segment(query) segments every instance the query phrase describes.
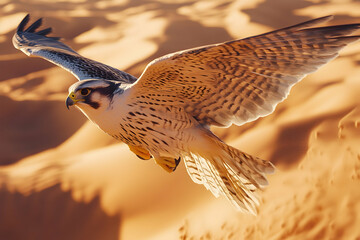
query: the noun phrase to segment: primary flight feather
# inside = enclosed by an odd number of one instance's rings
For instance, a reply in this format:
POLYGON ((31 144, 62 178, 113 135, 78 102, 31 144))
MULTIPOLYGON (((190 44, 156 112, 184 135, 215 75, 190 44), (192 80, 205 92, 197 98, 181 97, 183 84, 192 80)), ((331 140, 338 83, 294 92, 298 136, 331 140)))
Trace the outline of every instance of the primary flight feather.
POLYGON ((269 162, 247 154, 226 144, 210 131, 210 126, 226 127, 232 124, 240 125, 272 113, 278 103, 286 98, 292 86, 304 77, 337 56, 339 51, 348 44, 360 38, 351 34, 360 28, 360 24, 352 24, 313 28, 314 25, 328 21, 332 16, 323 17, 289 27, 252 37, 173 53, 155 60, 148 65, 139 79, 129 74, 109 66, 81 56, 57 38, 47 36, 51 31, 51 27, 37 32, 42 22, 41 18, 25 29, 29 19, 28 14, 20 24, 13 38, 13 45, 28 55, 39 56, 60 66, 74 74, 79 81, 69 88, 69 95, 66 101, 67 107, 75 105, 93 122, 110 135, 126 143, 133 152, 141 159, 154 158, 156 163, 169 172, 173 172, 182 159, 190 176, 194 182, 205 185, 215 196, 224 195, 239 210, 255 214, 258 203, 256 190, 267 185, 266 175, 274 172, 274 166, 269 162))

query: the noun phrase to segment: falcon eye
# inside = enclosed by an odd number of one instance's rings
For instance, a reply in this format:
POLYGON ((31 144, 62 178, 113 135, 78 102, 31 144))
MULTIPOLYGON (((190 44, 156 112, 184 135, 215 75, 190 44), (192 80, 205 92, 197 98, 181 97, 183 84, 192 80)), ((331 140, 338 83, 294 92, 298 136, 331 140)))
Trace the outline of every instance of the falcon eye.
POLYGON ((82 94, 80 95, 86 96, 90 94, 91 90, 88 88, 83 88, 85 89, 81 89, 80 93, 82 94))

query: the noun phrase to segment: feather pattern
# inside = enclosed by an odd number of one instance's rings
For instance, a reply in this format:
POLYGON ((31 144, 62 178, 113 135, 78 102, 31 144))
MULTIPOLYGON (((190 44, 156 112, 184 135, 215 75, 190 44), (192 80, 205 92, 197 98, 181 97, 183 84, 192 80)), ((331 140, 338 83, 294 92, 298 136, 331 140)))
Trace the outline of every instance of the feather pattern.
POLYGON ((266 175, 274 172, 274 166, 269 162, 247 154, 224 143, 204 129, 210 125, 227 126, 233 123, 239 125, 269 114, 274 110, 277 104, 287 97, 292 86, 304 77, 337 56, 339 51, 348 44, 360 38, 352 35, 359 28, 360 24, 353 24, 315 28, 310 28, 317 24, 330 20, 328 16, 267 33, 252 37, 198 48, 174 53, 155 60, 149 64, 135 85, 131 88, 134 97, 139 95, 143 100, 155 95, 160 99, 170 99, 165 96, 171 96, 173 104, 183 107, 186 113, 195 119, 202 126, 203 132, 194 131, 190 134, 197 140, 189 142, 186 149, 182 154, 188 173, 194 182, 202 184, 216 196, 223 195, 239 210, 256 214, 256 207, 259 203, 256 190, 265 187, 268 183, 266 175), (206 144, 200 144, 203 140, 199 136, 211 139, 206 144))
POLYGON ((256 207, 259 203, 258 196, 255 190, 267 186, 268 182, 264 174, 272 174, 275 169, 271 162, 263 160, 249 155, 226 144, 221 141, 214 135, 208 131, 196 129, 197 133, 195 139, 188 144, 188 152, 184 152, 182 157, 184 160, 188 173, 195 183, 202 184, 217 197, 221 195, 225 196, 234 206, 238 210, 256 215, 257 212, 256 207))
POLYGON ((352 35, 359 28, 360 24, 353 24, 314 28, 315 25, 329 20, 331 16, 322 17, 289 27, 252 37, 183 51, 167 55, 150 63, 138 80, 131 75, 106 65, 81 56, 57 38, 47 36, 51 31, 51 27, 37 31, 42 23, 41 18, 25 29, 29 19, 28 14, 19 25, 13 40, 14 46, 28 55, 39 56, 60 66, 71 72, 80 80, 85 80, 71 85, 67 104, 79 107, 89 119, 110 135, 128 144, 133 151, 139 151, 147 157, 152 156, 158 164, 168 171, 176 169, 180 156, 184 161, 188 174, 195 183, 202 184, 217 197, 223 195, 239 210, 256 214, 256 207, 259 203, 256 190, 268 185, 266 175, 273 173, 275 168, 271 163, 245 153, 228 145, 215 136, 209 129, 211 125, 227 126, 233 123, 239 125, 271 113, 279 102, 286 98, 292 86, 304 77, 335 57, 342 48, 360 37, 352 35), (85 95, 81 93, 84 88, 88 88, 85 95))
POLYGON ((184 101, 184 109, 204 125, 228 126, 233 123, 240 125, 271 113, 275 109, 276 105, 286 98, 292 86, 304 77, 337 56, 339 51, 349 43, 357 40, 360 36, 350 36, 359 28, 360 24, 352 24, 326 27, 308 28, 332 18, 328 16, 256 36, 174 53, 158 59, 150 63, 134 87, 161 92, 170 91, 184 101))
POLYGON ((13 39, 13 43, 15 48, 19 49, 29 56, 32 55, 41 57, 71 72, 78 80, 93 79, 99 79, 112 80, 127 83, 132 83, 136 81, 135 77, 127 73, 104 64, 84 57, 80 55, 75 51, 65 44, 59 41, 60 38, 56 37, 48 37, 47 35, 52 31, 50 27, 36 32, 36 30, 42 25, 42 18, 36 21, 26 29, 25 28, 30 18, 28 13, 19 25, 13 39))

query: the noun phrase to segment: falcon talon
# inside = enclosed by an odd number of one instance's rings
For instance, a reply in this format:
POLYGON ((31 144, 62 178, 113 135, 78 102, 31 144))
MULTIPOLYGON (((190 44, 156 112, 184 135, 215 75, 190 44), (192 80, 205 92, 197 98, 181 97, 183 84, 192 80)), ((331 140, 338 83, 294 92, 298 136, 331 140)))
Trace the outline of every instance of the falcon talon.
POLYGON ((232 124, 241 125, 272 113, 277 105, 287 97, 293 85, 335 57, 346 45, 359 39, 360 37, 352 34, 360 28, 360 24, 351 24, 323 27, 313 27, 330 20, 332 16, 322 17, 292 26, 255 36, 173 53, 157 59, 148 64, 144 72, 139 79, 125 72, 82 56, 65 44, 60 42, 60 38, 47 36, 51 31, 51 27, 37 32, 42 20, 35 21, 30 27, 26 28, 29 18, 28 14, 19 25, 13 38, 14 46, 26 54, 41 57, 63 67, 74 75, 80 81, 70 86, 66 107, 75 105, 94 123, 105 132, 126 143, 133 152, 141 159, 155 158, 155 162, 168 172, 174 172, 182 158, 191 178, 195 183, 202 184, 216 196, 225 195, 237 210, 255 214, 259 201, 254 192, 268 184, 265 175, 274 172, 275 168, 271 163, 245 153, 226 144, 211 132, 210 126, 227 127, 232 124), (182 155, 178 159, 173 157, 182 155))
POLYGON ((149 157, 151 158, 143 158, 142 156, 138 155, 136 155, 139 159, 144 160, 148 160, 152 158, 152 156, 149 157))
POLYGON ((175 159, 175 166, 173 170, 173 172, 176 170, 181 160, 181 157, 177 158, 179 159, 175 159))
POLYGON ((151 154, 145 149, 137 146, 129 145, 128 144, 129 149, 137 156, 141 159, 144 160, 148 160, 152 158, 151 154))

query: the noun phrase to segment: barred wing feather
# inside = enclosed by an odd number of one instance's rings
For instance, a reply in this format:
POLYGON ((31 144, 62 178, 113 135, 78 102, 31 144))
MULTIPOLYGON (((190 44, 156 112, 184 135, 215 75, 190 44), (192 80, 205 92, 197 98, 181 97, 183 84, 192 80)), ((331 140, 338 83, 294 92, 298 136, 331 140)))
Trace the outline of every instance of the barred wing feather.
POLYGON ((335 57, 342 48, 360 37, 350 35, 359 28, 360 24, 353 24, 314 28, 308 28, 328 20, 332 17, 327 16, 290 27, 252 37, 184 51, 165 56, 150 63, 134 87, 148 91, 155 90, 158 94, 170 92, 182 102, 186 111, 204 125, 228 126, 233 123, 240 125, 271 113, 279 102, 286 98, 292 86, 308 74, 314 71, 335 57))
POLYGON ((132 83, 136 81, 136 78, 129 74, 104 64, 84 57, 80 55, 64 43, 60 42, 58 37, 50 37, 46 36, 53 30, 50 27, 43 30, 35 31, 42 25, 42 18, 36 21, 26 29, 25 28, 30 18, 28 13, 19 25, 13 39, 13 45, 18 49, 22 51, 29 56, 36 56, 41 57, 65 69, 73 74, 78 80, 93 79, 100 79, 113 80, 128 83, 132 83))

